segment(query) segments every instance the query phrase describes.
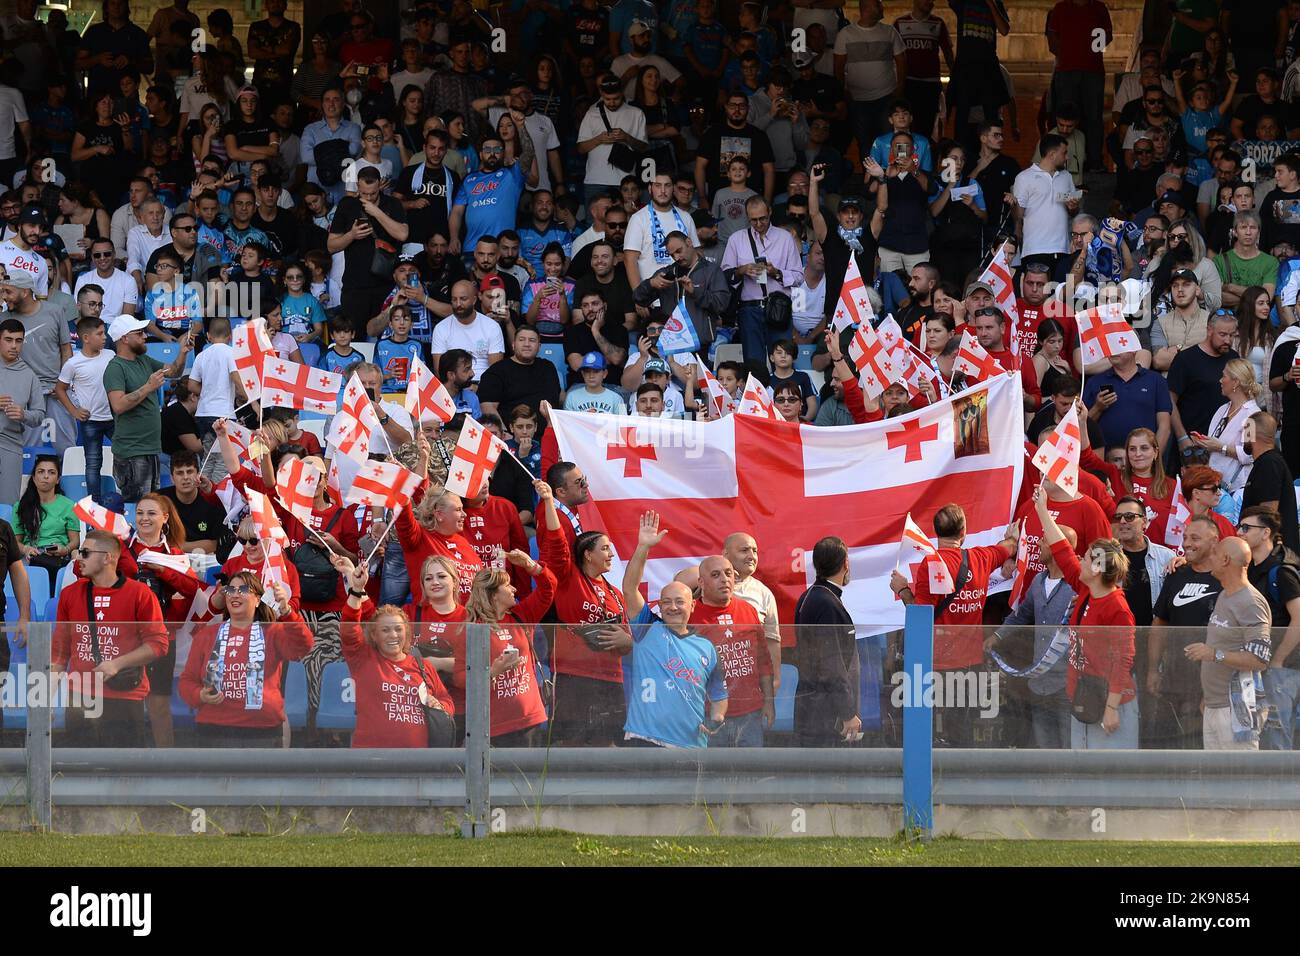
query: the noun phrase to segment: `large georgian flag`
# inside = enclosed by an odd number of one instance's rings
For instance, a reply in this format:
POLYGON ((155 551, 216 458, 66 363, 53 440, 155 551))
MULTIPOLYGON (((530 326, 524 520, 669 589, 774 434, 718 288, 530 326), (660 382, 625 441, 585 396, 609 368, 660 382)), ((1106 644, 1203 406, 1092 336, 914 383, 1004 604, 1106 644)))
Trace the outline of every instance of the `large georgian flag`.
POLYGON ((908 514, 924 528, 941 506, 954 501, 966 509, 969 545, 998 543, 1012 515, 1024 469, 1022 394, 1019 377, 1003 375, 906 416, 866 425, 818 429, 738 415, 707 422, 552 412, 561 458, 577 463, 588 477, 592 501, 583 527, 606 529, 622 561, 635 550, 640 514, 657 510, 669 532, 647 565, 651 597, 680 569, 719 552, 728 533, 747 530, 759 541, 759 576, 777 595, 783 623, 792 622, 794 602, 812 580, 812 547, 827 534, 841 536, 850 548, 852 578, 844 597, 863 635, 902 626, 903 609, 888 589, 889 576, 898 558, 900 531, 908 514))

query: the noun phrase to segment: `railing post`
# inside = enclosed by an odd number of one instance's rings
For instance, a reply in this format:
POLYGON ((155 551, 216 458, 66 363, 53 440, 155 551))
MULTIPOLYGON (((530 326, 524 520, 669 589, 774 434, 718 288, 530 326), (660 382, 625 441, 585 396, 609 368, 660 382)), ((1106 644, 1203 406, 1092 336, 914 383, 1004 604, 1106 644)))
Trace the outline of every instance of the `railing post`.
MULTIPOLYGON (((52 724, 54 688, 50 686, 51 666, 51 626, 41 621, 28 624, 28 645, 27 680, 15 688, 26 702, 27 727, 25 748, 29 813, 32 827, 45 831, 52 829, 52 724), (28 688, 36 688, 38 693, 32 694, 28 688)), ((18 680, 18 674, 12 674, 11 679, 18 680)))
POLYGON ((489 833, 490 750, 490 727, 489 630, 486 624, 472 623, 466 625, 466 705, 465 724, 466 812, 462 828, 463 837, 485 838, 489 833))
POLYGON ((924 693, 925 678, 932 672, 934 628, 933 607, 926 605, 911 605, 906 608, 904 639, 904 670, 909 692, 904 696, 903 717, 903 815, 905 832, 912 833, 918 831, 922 840, 929 840, 933 834, 933 710, 924 693))

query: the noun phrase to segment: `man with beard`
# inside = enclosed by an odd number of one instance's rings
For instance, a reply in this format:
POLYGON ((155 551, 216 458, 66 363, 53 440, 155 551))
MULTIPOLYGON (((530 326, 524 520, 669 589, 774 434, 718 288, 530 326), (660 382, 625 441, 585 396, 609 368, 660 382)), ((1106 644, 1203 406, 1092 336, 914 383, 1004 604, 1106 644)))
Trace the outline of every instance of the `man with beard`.
MULTIPOLYGON (((70 414, 53 393, 61 367, 71 358, 70 332, 68 322, 62 310, 52 300, 36 298, 31 274, 14 270, 7 279, 0 281, 0 297, 8 311, 7 315, 20 321, 24 329, 23 360, 37 376, 45 401, 46 415, 53 427, 51 443, 60 459, 68 447, 76 443, 77 428, 70 414)), ((43 434, 45 425, 29 428, 24 440, 25 445, 44 445, 43 434)))
POLYGON ((515 330, 512 353, 508 360, 495 363, 480 375, 478 395, 484 413, 500 413, 501 409, 510 410, 521 403, 539 411, 543 400, 558 406, 562 389, 555 366, 548 360, 538 358, 540 347, 540 337, 535 327, 524 325, 515 330))
POLYGON ((764 198, 770 203, 775 193, 775 163, 771 145, 765 133, 747 121, 749 102, 744 93, 736 92, 726 97, 724 122, 709 127, 703 135, 697 153, 695 176, 698 200, 703 208, 710 208, 713 190, 727 187, 727 165, 734 156, 742 156, 748 161, 750 173, 746 185, 764 198))
POLYGON ((663 315, 672 315, 676 310, 679 301, 683 302, 699 339, 701 351, 705 352, 713 339, 715 324, 731 302, 731 290, 727 278, 718 265, 701 256, 684 233, 675 231, 668 234, 665 243, 674 263, 658 270, 643 281, 634 292, 635 302, 647 307, 656 299, 663 315))
POLYGON ((651 201, 631 216, 624 242, 623 261, 630 287, 634 290, 657 270, 672 261, 667 248, 666 238, 669 233, 676 231, 687 235, 692 245, 696 243, 695 229, 689 211, 677 209, 673 201, 673 176, 665 171, 657 171, 651 181, 649 190, 651 201))
POLYGON ((531 267, 533 276, 543 276, 543 252, 550 243, 557 243, 564 249, 566 261, 570 253, 569 232, 557 224, 554 217, 555 205, 552 193, 546 189, 538 189, 533 193, 531 221, 518 230, 520 241, 520 253, 531 267))
POLYGON ((608 321, 609 309, 603 290, 591 284, 581 293, 575 292, 574 301, 578 305, 581 321, 566 326, 564 348, 569 369, 564 387, 569 388, 583 385, 581 370, 584 357, 591 352, 598 352, 604 357, 610 378, 618 382, 621 378, 629 344, 628 331, 621 323, 608 321))
POLYGON ((940 272, 935 266, 928 262, 918 264, 911 269, 908 285, 910 295, 906 305, 896 317, 905 339, 909 339, 920 348, 924 345, 924 324, 933 314, 933 294, 940 281, 940 272))
MULTIPOLYGON (((605 214, 603 238, 611 247, 616 262, 621 266, 623 261, 623 247, 629 220, 629 214, 620 204, 614 204, 609 207, 605 214)), ((593 253, 589 244, 575 254, 569 266, 568 275, 576 280, 580 280, 592 273, 592 257, 593 253)), ((626 280, 626 275, 623 269, 618 269, 623 273, 626 280)))
POLYGON ((1188 562, 1168 574, 1153 610, 1153 620, 1147 647, 1146 689, 1151 699, 1147 711, 1151 717, 1141 720, 1144 733, 1143 749, 1201 749, 1201 691, 1199 666, 1184 655, 1186 645, 1201 641, 1222 586, 1212 572, 1212 558, 1219 539, 1218 528, 1209 516, 1197 516, 1189 521, 1184 534, 1183 550, 1188 562), (1179 629, 1171 633, 1166 630, 1171 627, 1179 629))
MULTIPOLYGON (((574 239, 571 245, 572 256, 576 259, 582 249, 591 243, 605 237, 605 215, 615 203, 615 199, 607 193, 597 193, 587 199, 586 204, 587 214, 592 224, 574 239)), ((578 278, 571 273, 571 277, 578 278)))
POLYGON ((115 346, 115 355, 104 370, 104 386, 115 420, 113 447, 114 455, 113 476, 124 502, 138 502, 143 495, 158 488, 162 430, 158 393, 166 379, 181 375, 193 341, 192 331, 181 338, 178 355, 170 365, 165 365, 147 354, 145 329, 148 320, 119 315, 109 326, 108 333, 115 346))
POLYGON ((622 84, 616 76, 606 73, 599 80, 600 99, 588 109, 581 122, 577 136, 577 150, 586 159, 585 188, 618 188, 626 170, 614 165, 610 159, 615 145, 622 145, 636 152, 644 149, 647 145, 646 118, 643 111, 625 101, 622 84))
POLYGON ((435 232, 449 238, 451 253, 460 254, 460 235, 465 206, 457 206, 456 201, 461 182, 460 177, 443 164, 450 140, 445 129, 431 128, 425 132, 425 163, 405 167, 399 174, 392 194, 401 201, 410 227, 410 241, 425 243, 435 232))
MULTIPOLYGON (((588 260, 592 270, 577 281, 574 291, 574 303, 580 305, 584 296, 592 292, 598 292, 604 300, 605 314, 611 321, 611 326, 616 325, 620 327, 623 347, 627 346, 627 331, 635 327, 637 318, 633 291, 627 281, 626 271, 619 267, 618 253, 610 240, 598 240, 589 247, 588 260)), ((620 209, 616 215, 622 220, 626 220, 626 212, 620 209)), ((613 330, 613 334, 618 335, 620 330, 613 330)))
POLYGON ((565 192, 564 178, 559 139, 552 118, 534 108, 532 90, 527 80, 517 76, 509 80, 506 87, 506 95, 497 97, 483 97, 473 103, 475 110, 487 113, 489 126, 494 130, 507 110, 516 111, 524 117, 524 123, 538 152, 538 175, 537 190, 545 190, 557 196, 565 192))
MULTIPOLYGON (((1035 261, 1026 264, 1020 279, 1020 293, 1017 297, 1019 321, 1010 333, 1018 338, 1020 355, 1026 359, 1034 354, 1038 345, 1038 327, 1045 318, 1051 317, 1060 324, 1064 332, 1063 355, 1073 355, 1073 367, 1079 368, 1082 357, 1078 347, 1077 323, 1068 302, 1048 310, 1045 306, 1050 270, 1045 263, 1035 261)), ((1103 371, 1110 366, 1103 361, 1094 371, 1103 371)))
POLYGON ((344 116, 344 96, 342 90, 332 87, 321 95, 322 119, 309 124, 304 128, 301 139, 301 161, 307 166, 307 181, 323 188, 332 203, 337 203, 344 197, 347 187, 342 176, 348 159, 360 155, 362 147, 362 127, 344 116), (339 145, 325 145, 338 140, 339 145))
POLYGON ((178 212, 170 222, 169 227, 172 241, 152 253, 146 266, 146 287, 156 278, 155 264, 160 256, 168 254, 174 255, 181 263, 181 279, 183 283, 203 282, 219 271, 222 263, 220 251, 214 246, 199 241, 196 215, 186 212, 178 212))
POLYGON ((395 253, 410 235, 399 200, 381 194, 379 170, 367 166, 357 173, 357 195, 344 197, 339 203, 330 231, 327 247, 330 253, 344 252, 344 260, 341 299, 344 314, 352 319, 358 339, 364 340, 366 321, 378 312, 390 289, 387 278, 376 277, 372 268, 378 244, 382 241, 384 249, 395 253))
POLYGON ((465 246, 472 250, 482 236, 498 236, 503 229, 513 228, 520 196, 526 187, 536 187, 538 180, 537 162, 532 139, 524 124, 522 114, 511 111, 521 155, 506 162, 504 142, 496 135, 487 136, 479 148, 480 170, 467 175, 456 199, 456 208, 462 208, 466 230, 465 246))
POLYGON ((435 72, 425 88, 425 103, 434 106, 439 110, 460 112, 464 117, 466 132, 476 143, 486 127, 481 116, 473 107, 475 100, 482 98, 489 92, 489 85, 486 79, 474 71, 471 64, 472 42, 468 36, 457 35, 453 39, 447 54, 451 64, 451 70, 435 72))
POLYGON ((477 299, 475 282, 460 279, 452 288, 452 315, 442 321, 434 328, 430 345, 431 363, 437 365, 442 354, 454 348, 464 349, 472 356, 475 380, 480 379, 489 366, 500 361, 504 355, 504 342, 501 325, 476 310, 477 299))
POLYGON ((494 314, 494 310, 483 310, 502 324, 518 322, 521 293, 519 282, 511 273, 500 270, 500 247, 496 236, 487 235, 480 238, 472 248, 472 264, 467 275, 481 292, 488 281, 493 288, 500 282, 502 305, 507 313, 503 316, 494 314))
MULTIPOLYGON (((39 427, 45 415, 45 400, 37 376, 21 357, 25 333, 22 323, 18 319, 10 317, 0 322, 0 389, 6 397, 0 405, 0 500, 17 501, 21 490, 24 434, 27 429, 39 427)), ((9 555, 10 559, 19 560, 22 555, 9 555)))

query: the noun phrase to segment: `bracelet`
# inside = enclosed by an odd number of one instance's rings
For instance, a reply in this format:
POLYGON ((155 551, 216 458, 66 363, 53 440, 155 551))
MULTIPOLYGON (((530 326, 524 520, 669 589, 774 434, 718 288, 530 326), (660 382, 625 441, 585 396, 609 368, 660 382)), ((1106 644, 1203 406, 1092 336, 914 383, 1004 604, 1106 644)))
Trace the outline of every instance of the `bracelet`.
POLYGON ((1178 445, 1182 446, 1185 444, 1190 444, 1193 440, 1188 436, 1184 436, 1178 439, 1178 445))
POLYGON ((351 596, 363 599, 367 597, 368 595, 366 591, 359 591, 349 588, 347 593, 351 596))

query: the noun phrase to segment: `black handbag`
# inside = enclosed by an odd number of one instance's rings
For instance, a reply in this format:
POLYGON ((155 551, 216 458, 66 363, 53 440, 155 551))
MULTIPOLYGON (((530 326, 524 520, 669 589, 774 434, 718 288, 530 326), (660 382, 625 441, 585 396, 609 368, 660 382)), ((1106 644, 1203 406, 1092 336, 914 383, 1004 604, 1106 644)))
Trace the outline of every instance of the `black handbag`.
MULTIPOLYGON (((631 147, 624 143, 615 143, 611 147, 608 159, 609 164, 625 173, 632 173, 637 167, 637 153, 631 147)), ((611 132, 613 128, 609 122, 602 102, 598 104, 599 113, 607 132, 611 132)))
MULTIPOLYGON (((1109 693, 1108 681, 1100 676, 1080 673, 1071 701, 1071 713, 1076 720, 1086 724, 1099 724, 1104 717, 1109 693)), ((1087 665, 1083 655, 1081 637, 1078 652, 1080 669, 1087 665)), ((1081 609, 1080 620, 1089 600, 1085 598, 1081 609)))
POLYGON ((374 241, 374 250, 370 270, 373 276, 391 280, 393 272, 397 265, 397 247, 376 237, 374 241))
POLYGON ((428 748, 450 748, 456 746, 456 731, 454 718, 443 708, 429 684, 424 669, 424 660, 417 647, 413 644, 409 653, 415 658, 421 682, 421 687, 428 700, 421 699, 421 703, 427 730, 428 748))
MULTIPOLYGON (((763 301, 764 305, 764 317, 767 327, 773 330, 786 330, 791 326, 793 310, 792 300, 789 295, 782 291, 778 291, 765 294, 763 301)), ((760 258, 757 247, 754 241, 752 230, 747 229, 746 232, 756 263, 760 258)), ((766 292, 766 284, 763 285, 766 292)))
MULTIPOLYGON (((139 687, 144 678, 144 667, 140 665, 124 668, 112 677, 105 680, 104 685, 107 689, 120 692, 129 692, 139 687)), ((86 597, 87 605, 87 618, 91 633, 91 647, 92 659, 97 667, 102 662, 102 654, 98 638, 96 614, 94 606, 94 584, 87 579, 86 597)), ((113 588, 118 590, 123 584, 125 579, 120 574, 113 588)))

